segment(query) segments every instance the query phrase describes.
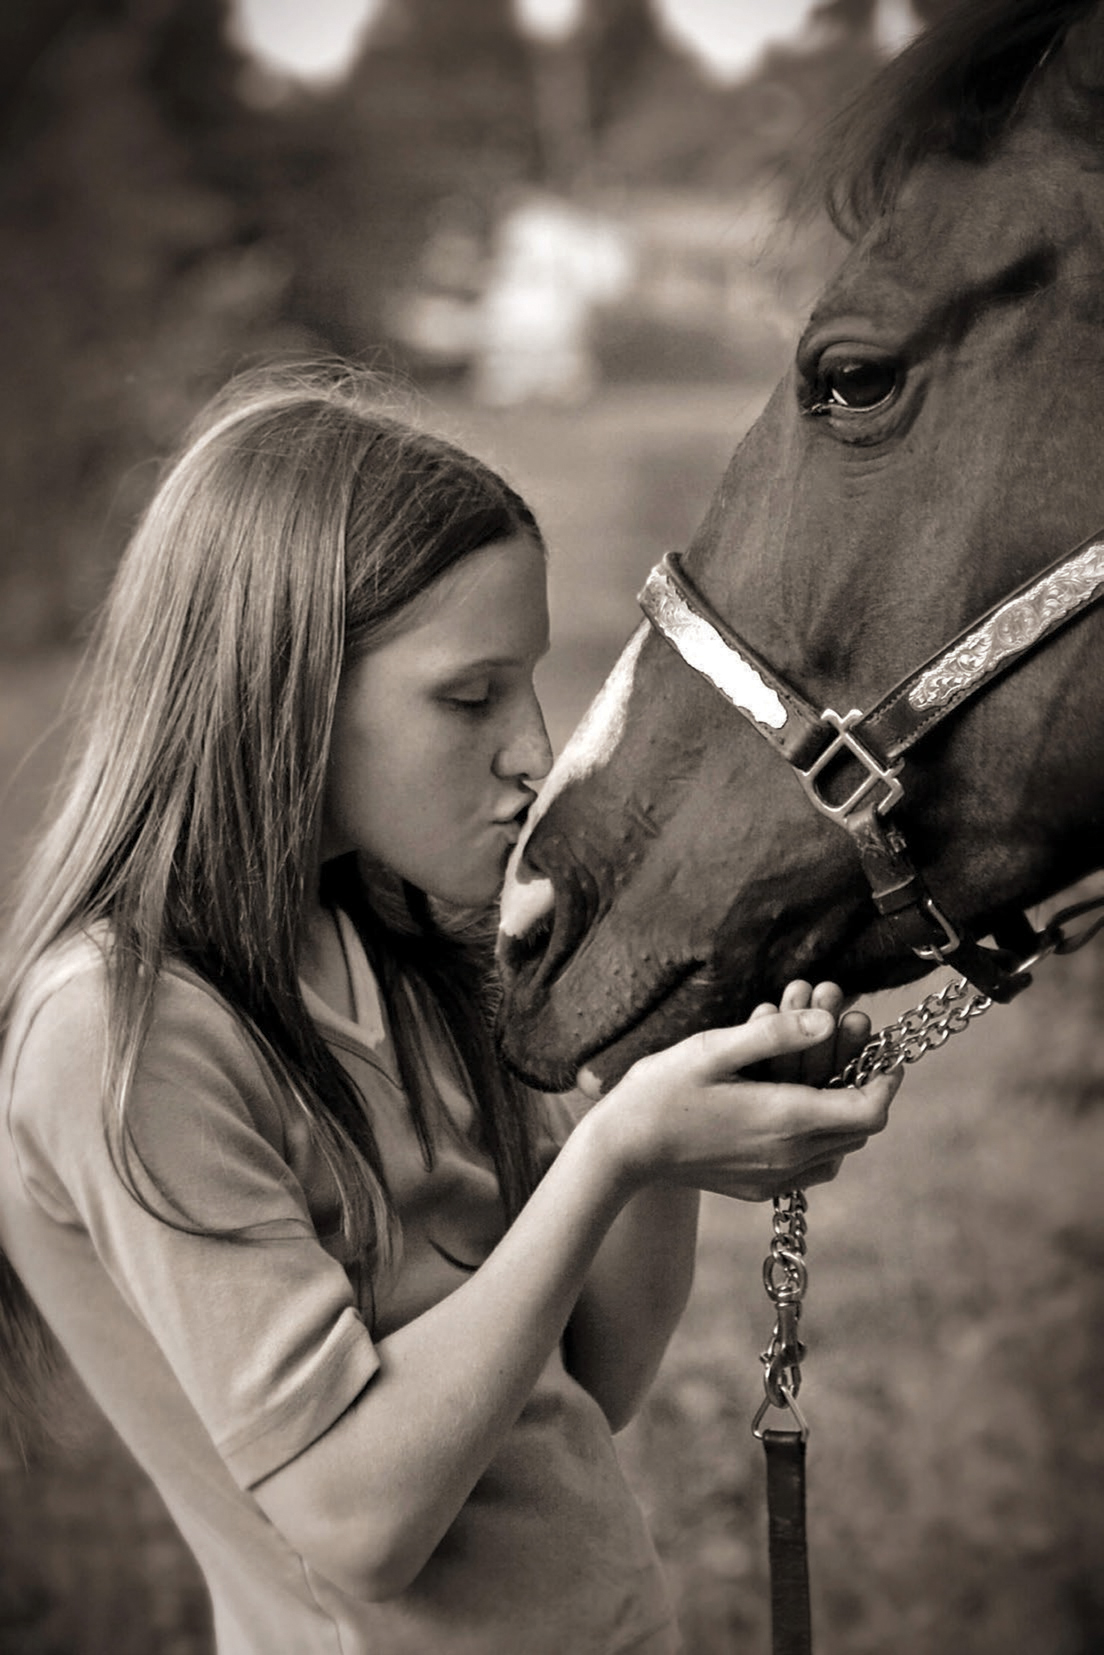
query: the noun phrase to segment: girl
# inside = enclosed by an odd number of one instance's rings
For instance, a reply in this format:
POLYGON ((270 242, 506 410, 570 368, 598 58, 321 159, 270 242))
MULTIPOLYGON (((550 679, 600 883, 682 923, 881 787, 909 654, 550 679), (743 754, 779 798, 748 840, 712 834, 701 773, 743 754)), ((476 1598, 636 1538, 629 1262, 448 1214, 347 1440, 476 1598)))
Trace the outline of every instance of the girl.
POLYGON ((210 407, 154 499, 122 563, 91 650, 83 717, 56 821, 29 871, 9 934, 0 1079, 0 1237, 8 1257, 12 1356, 36 1393, 44 1323, 160 1490, 207 1577, 221 1655, 603 1655, 671 1652, 678 1643, 652 1547, 616 1464, 611 1436, 636 1410, 687 1298, 700 1188, 753 1198, 823 1178, 883 1123, 894 1085, 880 1078, 859 1091, 816 1091, 800 1077, 823 1075, 866 1033, 864 1019, 838 1024, 839 992, 794 985, 784 1007, 646 1059, 574 1123, 564 1103, 531 1097, 495 1064, 486 927, 508 854, 551 756, 531 676, 547 645, 544 551, 532 514, 501 480, 474 459, 379 412, 351 374, 246 380, 210 407), (777 1055, 787 1081, 737 1079, 777 1055))

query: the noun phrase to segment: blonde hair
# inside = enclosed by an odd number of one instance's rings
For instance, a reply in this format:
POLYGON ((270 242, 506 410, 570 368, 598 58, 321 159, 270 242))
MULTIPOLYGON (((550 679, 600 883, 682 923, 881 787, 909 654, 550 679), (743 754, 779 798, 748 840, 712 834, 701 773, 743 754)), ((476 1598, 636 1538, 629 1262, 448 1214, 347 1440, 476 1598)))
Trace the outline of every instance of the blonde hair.
MULTIPOLYGON (((137 1199, 126 1104, 163 967, 182 961, 215 989, 253 1036, 276 1081, 301 1108, 340 1194, 343 1256, 373 1279, 388 1260, 393 1225, 389 1194, 367 1110, 306 1011, 299 982, 300 924, 317 860, 321 806, 335 701, 343 665, 401 627, 404 609, 447 569, 480 547, 524 532, 541 544, 536 522, 516 493, 483 463, 381 409, 375 382, 347 368, 267 371, 237 380, 206 409, 158 489, 120 564, 88 653, 72 751, 52 826, 27 870, 5 945, 0 1037, 5 1036, 28 971, 62 938, 98 925, 109 939, 105 1127, 116 1165, 137 1199)), ((509 1213, 517 1211, 536 1179, 531 1133, 517 1090, 495 1061, 486 1012, 490 990, 483 957, 435 928, 426 903, 408 891, 407 917, 398 929, 360 900, 357 915, 388 1001, 415 1125, 431 1161, 426 1075, 418 1057, 419 1019, 436 1018, 468 1075, 509 1213)), ((0 1271, 0 1298, 9 1300, 9 1406, 27 1412, 18 1369, 42 1365, 39 1332, 10 1268, 0 1271)), ((158 1216, 188 1226, 179 1209, 158 1216)))

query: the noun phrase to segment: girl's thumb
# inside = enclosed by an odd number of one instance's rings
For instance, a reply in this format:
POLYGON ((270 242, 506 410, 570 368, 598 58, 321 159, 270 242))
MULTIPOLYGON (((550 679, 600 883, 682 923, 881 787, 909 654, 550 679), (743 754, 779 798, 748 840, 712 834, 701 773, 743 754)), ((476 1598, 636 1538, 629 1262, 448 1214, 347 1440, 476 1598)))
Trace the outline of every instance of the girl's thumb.
POLYGON ((750 1022, 730 1028, 709 1030, 696 1037, 700 1055, 708 1068, 719 1071, 745 1068, 771 1058, 802 1050, 828 1038, 835 1028, 835 1018, 825 1009, 810 1008, 802 1011, 784 1011, 756 1017, 750 1022))

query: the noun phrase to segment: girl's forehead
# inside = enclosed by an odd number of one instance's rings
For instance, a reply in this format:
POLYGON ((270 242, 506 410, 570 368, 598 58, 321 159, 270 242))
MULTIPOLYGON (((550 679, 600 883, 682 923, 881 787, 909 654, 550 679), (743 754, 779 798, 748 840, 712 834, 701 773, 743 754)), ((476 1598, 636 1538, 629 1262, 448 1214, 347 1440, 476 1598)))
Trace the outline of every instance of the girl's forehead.
POLYGON ((529 536, 521 535, 474 551, 440 577, 429 588, 396 641, 405 636, 422 649, 497 659, 529 658, 544 653, 548 646, 548 613, 546 567, 543 551, 529 536))
POLYGON ((354 672, 372 662, 368 677, 391 668, 419 674, 437 674, 497 666, 519 666, 531 669, 549 648, 549 625, 544 551, 529 536, 522 535, 478 549, 439 577, 409 608, 403 622, 392 635, 349 665, 354 672))

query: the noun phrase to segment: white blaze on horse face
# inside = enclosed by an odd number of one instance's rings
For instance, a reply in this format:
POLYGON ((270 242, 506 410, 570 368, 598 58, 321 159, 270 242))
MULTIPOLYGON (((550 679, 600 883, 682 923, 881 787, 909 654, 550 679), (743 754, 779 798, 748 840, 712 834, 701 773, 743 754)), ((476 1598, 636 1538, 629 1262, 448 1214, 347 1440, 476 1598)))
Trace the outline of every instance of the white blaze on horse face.
POLYGON ((590 707, 554 765, 530 813, 523 836, 511 855, 501 900, 500 929, 509 936, 521 938, 554 906, 554 889, 551 880, 542 877, 526 880, 518 875, 527 840, 555 797, 567 784, 590 775, 610 760, 623 734, 637 658, 650 629, 646 620, 635 632, 590 707))

